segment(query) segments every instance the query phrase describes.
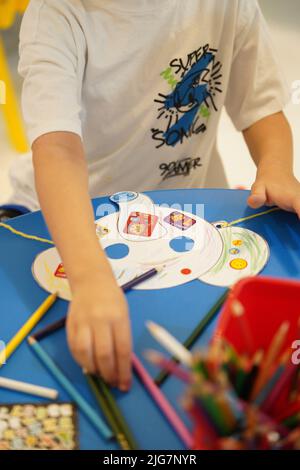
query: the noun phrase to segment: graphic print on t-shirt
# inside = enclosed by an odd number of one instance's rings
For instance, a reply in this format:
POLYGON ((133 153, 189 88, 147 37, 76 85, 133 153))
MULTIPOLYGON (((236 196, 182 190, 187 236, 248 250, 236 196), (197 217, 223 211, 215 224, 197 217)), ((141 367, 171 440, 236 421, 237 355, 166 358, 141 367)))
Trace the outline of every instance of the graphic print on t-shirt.
POLYGON ((193 158, 189 157, 185 157, 176 161, 172 161, 167 163, 161 163, 159 167, 161 173, 162 181, 178 176, 188 176, 192 170, 195 170, 202 166, 201 158, 199 157, 193 158))
POLYGON ((167 95, 160 93, 158 98, 153 101, 158 104, 158 114, 157 119, 160 125, 156 128, 152 128, 152 137, 157 143, 156 148, 160 148, 165 145, 173 147, 196 134, 203 133, 207 130, 207 124, 212 112, 218 111, 216 100, 217 94, 222 93, 222 63, 215 58, 218 50, 211 48, 208 44, 187 55, 185 61, 181 58, 176 58, 172 60, 167 68, 160 74, 167 82, 171 88, 171 92, 167 95))

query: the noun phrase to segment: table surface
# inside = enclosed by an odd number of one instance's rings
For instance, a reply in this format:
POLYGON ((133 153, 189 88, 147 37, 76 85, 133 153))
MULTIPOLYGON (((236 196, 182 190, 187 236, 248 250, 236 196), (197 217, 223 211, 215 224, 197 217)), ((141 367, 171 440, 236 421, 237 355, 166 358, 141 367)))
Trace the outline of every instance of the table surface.
MULTIPOLYGON (((142 351, 148 348, 160 349, 146 330, 145 321, 150 319, 164 326, 181 341, 185 339, 209 309, 224 292, 224 288, 210 286, 196 280, 185 285, 168 289, 152 291, 132 291, 127 294, 131 318, 135 351, 153 376, 158 371, 143 360, 142 351)), ((8 231, 0 228, 0 308, 1 322, 0 339, 7 342, 21 326, 47 295, 36 283, 31 275, 31 265, 36 255, 50 246, 39 242, 23 239, 12 234, 8 231)), ((265 238, 270 246, 270 260, 261 275, 298 279, 300 272, 300 223, 295 215, 280 211, 241 223, 240 226, 253 230, 265 238)), ((134 378, 132 390, 127 394, 114 392, 140 447, 144 449, 183 449, 182 443, 138 380, 134 378)), ((204 218, 210 222, 224 220, 231 221, 261 211, 254 211, 247 207, 248 192, 235 190, 214 190, 198 190, 154 191, 147 193, 157 204, 180 204, 182 209, 195 213, 197 204, 204 204, 204 218)), ((1 369, 1 375, 8 377, 58 389, 60 401, 68 401, 69 397, 60 387, 24 342, 1 369)), ((64 329, 43 340, 43 346, 66 373, 76 387, 96 409, 96 403, 79 368, 69 353, 64 329)), ((81 449, 117 449, 115 443, 104 441, 80 412, 79 419, 81 449)), ((42 237, 50 237, 40 211, 11 220, 11 225, 16 229, 42 237)), ((190 428, 191 424, 178 402, 184 391, 183 386, 176 378, 170 378, 162 387, 163 391, 190 428)), ((43 402, 43 399, 27 396, 23 394, 0 389, 0 403, 43 402)), ((60 318, 67 312, 67 303, 59 299, 37 328, 43 327, 60 318)), ((209 341, 215 324, 215 320, 205 331, 195 347, 205 345, 209 341)), ((100 198, 93 201, 95 213, 100 203, 112 205, 107 198, 100 198)))

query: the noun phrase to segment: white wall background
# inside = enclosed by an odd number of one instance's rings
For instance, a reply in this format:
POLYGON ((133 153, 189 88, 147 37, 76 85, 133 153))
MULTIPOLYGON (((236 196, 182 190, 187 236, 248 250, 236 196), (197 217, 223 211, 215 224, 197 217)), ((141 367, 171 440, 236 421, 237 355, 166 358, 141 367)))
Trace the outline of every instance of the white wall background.
MULTIPOLYGON (((300 55, 299 51, 300 39, 300 0, 260 0, 260 3, 269 25, 274 45, 280 59, 283 71, 290 87, 296 80, 300 80, 300 55)), ((232 188, 239 185, 250 187, 255 177, 255 169, 241 135, 237 133, 227 115, 224 112, 219 131, 219 137, 218 142, 229 183, 232 188)), ((295 173, 300 180, 300 104, 291 104, 286 108, 286 113, 292 126, 293 130, 295 145, 295 173)))
MULTIPOLYGON (((279 55, 286 78, 291 88, 293 82, 300 79, 300 55, 299 51, 300 37, 300 0, 260 0, 263 11, 269 24, 275 47, 279 55)), ((219 133, 219 146, 227 175, 231 188, 240 185, 251 187, 255 174, 255 169, 241 135, 235 131, 225 112, 221 122, 219 133)), ((8 169, 12 159, 17 156, 7 141, 3 121, 0 113, 0 202, 4 202, 10 191, 8 176, 8 169)), ((294 132, 295 144, 295 171, 300 180, 300 104, 290 104, 286 111, 294 132)), ((17 23, 12 30, 3 34, 12 70, 16 71, 17 57, 17 35, 19 26, 17 23)), ((17 88, 20 92, 21 82, 15 71, 14 76, 17 88)))

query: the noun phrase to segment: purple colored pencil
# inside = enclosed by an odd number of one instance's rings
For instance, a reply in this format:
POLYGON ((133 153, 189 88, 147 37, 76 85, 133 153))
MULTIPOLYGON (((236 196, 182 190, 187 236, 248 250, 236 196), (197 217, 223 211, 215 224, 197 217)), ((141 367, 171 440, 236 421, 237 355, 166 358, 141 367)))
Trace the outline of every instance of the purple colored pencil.
POLYGON ((122 290, 125 292, 133 288, 137 285, 151 278, 159 272, 160 272, 162 268, 153 268, 148 271, 135 278, 130 281, 129 281, 123 285, 122 286, 122 290))
MULTIPOLYGON (((38 341, 59 330, 65 327, 66 323, 67 317, 64 317, 57 321, 58 322, 53 323, 38 331, 34 334, 32 336, 38 341)), ((126 292, 134 287, 139 284, 149 279, 161 271, 162 267, 157 268, 153 268, 128 282, 121 286, 121 289, 126 292)))

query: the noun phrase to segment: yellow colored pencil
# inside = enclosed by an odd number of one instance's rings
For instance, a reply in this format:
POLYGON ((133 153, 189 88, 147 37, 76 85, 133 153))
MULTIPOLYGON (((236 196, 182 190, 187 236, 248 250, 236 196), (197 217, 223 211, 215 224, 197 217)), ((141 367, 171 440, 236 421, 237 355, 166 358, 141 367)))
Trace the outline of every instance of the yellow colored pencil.
POLYGON ((46 299, 21 328, 0 353, 0 367, 2 367, 8 359, 18 347, 21 343, 37 324, 41 319, 47 312, 53 304, 57 298, 57 293, 49 295, 46 299))

